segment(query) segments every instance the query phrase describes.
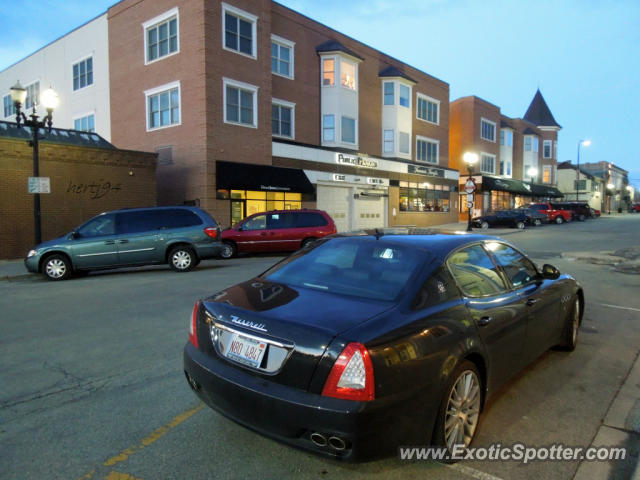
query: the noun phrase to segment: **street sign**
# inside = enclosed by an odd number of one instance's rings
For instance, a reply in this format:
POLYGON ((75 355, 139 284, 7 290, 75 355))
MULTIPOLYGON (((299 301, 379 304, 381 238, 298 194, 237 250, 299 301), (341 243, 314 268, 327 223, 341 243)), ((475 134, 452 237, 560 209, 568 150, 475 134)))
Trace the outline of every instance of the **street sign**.
POLYGON ((467 202, 467 208, 470 209, 473 207, 473 202, 467 202))
POLYGON ((50 184, 50 177, 28 177, 28 193, 51 193, 50 184))
POLYGON ((470 194, 474 192, 476 190, 476 186, 474 181, 472 179, 468 179, 465 184, 465 185, 464 189, 466 193, 470 194))
POLYGON ((474 197, 473 193, 469 193, 468 195, 467 193, 467 202, 473 203, 472 202, 474 201, 474 197))

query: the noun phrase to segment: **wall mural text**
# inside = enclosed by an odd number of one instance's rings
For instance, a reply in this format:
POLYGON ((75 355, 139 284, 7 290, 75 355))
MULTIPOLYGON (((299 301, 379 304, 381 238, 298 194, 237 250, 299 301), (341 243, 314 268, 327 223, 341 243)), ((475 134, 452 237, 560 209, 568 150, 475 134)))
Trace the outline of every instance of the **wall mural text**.
POLYGON ((69 185, 67 189, 67 193, 74 193, 80 195, 86 194, 91 199, 100 199, 111 193, 118 193, 122 188, 122 183, 113 183, 107 180, 100 179, 97 181, 93 181, 89 183, 75 183, 70 180, 69 185))

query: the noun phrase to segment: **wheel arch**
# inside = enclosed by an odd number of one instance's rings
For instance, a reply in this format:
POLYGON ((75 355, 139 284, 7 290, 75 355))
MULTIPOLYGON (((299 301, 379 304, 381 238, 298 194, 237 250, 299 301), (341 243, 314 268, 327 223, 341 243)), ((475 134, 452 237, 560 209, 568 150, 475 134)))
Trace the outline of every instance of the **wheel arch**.
POLYGON ((193 244, 185 240, 178 240, 174 242, 167 245, 164 255, 164 262, 169 264, 169 255, 172 250, 177 247, 188 247, 193 250, 197 258, 198 258, 197 251, 193 244))
POLYGON ((483 387, 483 392, 481 402, 481 408, 485 408, 484 407, 486 401, 488 382, 488 373, 487 366, 486 362, 484 358, 480 353, 476 352, 471 352, 461 359, 460 363, 465 361, 469 361, 477 367, 480 374, 483 387))
POLYGON ((584 315, 585 305, 584 293, 582 289, 583 288, 579 288, 576 293, 578 297, 579 301, 580 309, 580 326, 582 323, 584 315))
POLYGON ((42 255, 39 261, 38 268, 38 273, 43 273, 43 268, 46 261, 50 257, 54 255, 60 255, 65 257, 69 262, 74 272, 76 270, 75 265, 70 255, 66 252, 62 250, 53 250, 47 252, 42 255))

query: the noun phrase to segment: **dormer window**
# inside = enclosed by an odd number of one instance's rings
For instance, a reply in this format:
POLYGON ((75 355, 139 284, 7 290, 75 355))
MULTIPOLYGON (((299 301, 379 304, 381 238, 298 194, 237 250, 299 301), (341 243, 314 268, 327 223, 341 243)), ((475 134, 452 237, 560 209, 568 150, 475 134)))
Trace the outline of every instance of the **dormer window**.
POLYGON ((356 68, 355 64, 349 62, 341 59, 341 85, 347 88, 354 90, 356 89, 356 68))

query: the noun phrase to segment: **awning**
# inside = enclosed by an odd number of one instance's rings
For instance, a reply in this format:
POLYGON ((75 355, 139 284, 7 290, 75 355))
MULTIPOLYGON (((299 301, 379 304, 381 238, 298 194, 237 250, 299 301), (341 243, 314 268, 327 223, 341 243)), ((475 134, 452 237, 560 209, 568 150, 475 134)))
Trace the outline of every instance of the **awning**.
POLYGON ((315 193, 314 187, 302 170, 264 165, 251 164, 232 162, 216 161, 216 180, 218 189, 237 190, 274 191, 304 193, 315 193))
POLYGON ((532 193, 536 196, 542 197, 546 197, 561 198, 565 195, 555 187, 537 184, 532 184, 531 189, 532 193))
POLYGON ((482 191, 488 191, 493 190, 504 191, 520 195, 533 196, 530 184, 517 180, 495 177, 484 175, 482 177, 482 191))

